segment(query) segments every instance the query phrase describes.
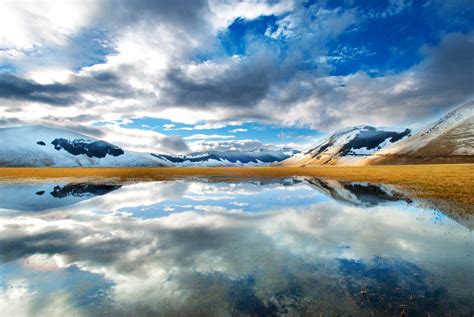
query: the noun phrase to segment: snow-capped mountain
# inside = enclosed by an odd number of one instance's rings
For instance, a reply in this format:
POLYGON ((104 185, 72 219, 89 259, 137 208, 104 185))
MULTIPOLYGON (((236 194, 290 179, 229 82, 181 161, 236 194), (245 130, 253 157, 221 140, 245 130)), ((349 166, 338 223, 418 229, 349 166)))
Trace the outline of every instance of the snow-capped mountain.
POLYGON ((249 151, 241 151, 237 150, 201 152, 178 156, 162 154, 154 154, 134 152, 123 149, 118 146, 80 134, 70 131, 37 125, 35 126, 27 126, 7 128, 0 128, 0 167, 151 167, 174 166, 184 167, 243 166, 254 166, 267 165, 282 161, 298 152, 291 149, 267 148, 259 148, 249 151))
POLYGON ((164 162, 149 154, 129 151, 112 144, 70 131, 36 125, 34 126, 25 126, 0 129, 0 167, 7 167, 154 167, 167 166, 164 162))
POLYGON ((186 155, 176 155, 152 154, 156 157, 171 165, 174 165, 180 167, 206 167, 229 166, 261 166, 268 165, 285 160, 298 152, 295 150, 285 148, 281 149, 258 148, 251 151, 230 150, 224 151, 212 151, 191 153, 186 155))
POLYGON ((271 147, 263 147, 248 151, 233 150, 200 152, 183 155, 172 155, 132 152, 112 144, 70 131, 36 125, 7 128, 0 128, 0 167, 157 167, 168 166, 191 167, 244 166, 259 166, 276 164, 280 166, 352 165, 432 163, 474 163, 474 101, 462 106, 446 115, 436 122, 414 133, 409 129, 394 130, 376 128, 369 126, 359 126, 338 131, 311 148, 300 153, 291 149, 271 147))
POLYGON ((421 163, 474 163, 474 100, 460 107, 449 113, 434 123, 420 130, 412 136, 390 146, 385 148, 366 160, 366 164, 398 164, 421 163))
POLYGON ((315 146, 292 157, 282 162, 281 165, 286 166, 302 166, 325 165, 356 165, 364 161, 366 158, 374 153, 411 135, 411 130, 405 129, 400 131, 381 129, 368 126, 358 126, 338 131, 324 139, 315 146))
POLYGON ((400 164, 431 163, 474 163, 474 101, 467 103, 444 116, 436 122, 416 132, 406 129, 402 131, 390 131, 383 129, 379 129, 368 126, 360 126, 338 131, 311 148, 284 161, 279 165, 286 166, 346 165, 400 164))

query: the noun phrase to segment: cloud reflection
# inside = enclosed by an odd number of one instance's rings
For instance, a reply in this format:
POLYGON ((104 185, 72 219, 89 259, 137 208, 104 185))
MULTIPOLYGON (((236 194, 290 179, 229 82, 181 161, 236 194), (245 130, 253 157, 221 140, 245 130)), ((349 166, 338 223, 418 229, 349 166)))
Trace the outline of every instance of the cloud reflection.
MULTIPOLYGON (((93 277, 106 295, 95 303, 105 301, 103 308, 116 315, 249 315, 308 314, 314 311, 363 314, 373 311, 377 314, 399 313, 398 309, 378 302, 383 296, 416 312, 435 300, 440 303, 437 312, 455 308, 454 312, 463 313, 471 308, 463 299, 467 298, 474 281, 468 273, 471 269, 472 237, 469 230, 436 211, 418 208, 403 201, 384 199, 382 204, 363 203, 365 195, 356 197, 361 204, 348 204, 329 199, 303 182, 277 182, 218 183, 179 180, 175 181, 131 184, 103 195, 68 206, 37 213, 2 214, 0 225, 0 258, 4 283, 2 301, 13 307, 19 305, 14 294, 23 293, 40 303, 58 293, 35 283, 36 276, 25 284, 16 282, 33 270, 74 277, 67 283, 78 285, 93 277), (359 293, 364 286, 371 289, 372 304, 361 298, 359 293), (409 303, 409 295, 417 295, 418 306, 409 303), (443 292, 443 300, 434 299, 432 292, 443 292), (407 283, 408 276, 417 276, 416 282, 407 283), (14 270, 8 268, 13 263, 18 267, 14 270)), ((57 307, 78 307, 77 315, 93 315, 103 313, 91 302, 77 301, 75 287, 69 287, 57 307)), ((19 315, 32 315, 38 306, 32 305, 30 311, 18 312, 19 315)), ((84 287, 86 293, 97 294, 97 288, 84 287)), ((370 188, 369 192, 380 194, 382 190, 370 188)), ((340 185, 350 194, 350 187, 340 185)))

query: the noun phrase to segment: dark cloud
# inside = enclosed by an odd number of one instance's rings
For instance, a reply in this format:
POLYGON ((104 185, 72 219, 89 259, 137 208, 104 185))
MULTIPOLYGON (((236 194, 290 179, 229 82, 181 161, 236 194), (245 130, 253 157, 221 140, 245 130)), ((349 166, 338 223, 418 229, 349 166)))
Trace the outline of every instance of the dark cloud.
POLYGON ((172 153, 186 153, 190 151, 190 149, 187 144, 184 140, 183 137, 175 135, 170 135, 172 136, 167 136, 163 138, 160 142, 160 146, 168 151, 172 153))
POLYGON ((441 42, 438 47, 424 48, 427 58, 420 70, 419 78, 421 85, 420 89, 425 97, 432 96, 438 96, 439 100, 438 105, 441 109, 466 100, 466 98, 474 98, 474 90, 473 86, 474 80, 474 33, 467 35, 457 33, 447 35, 441 42))
POLYGON ((104 71, 102 72, 96 72, 92 74, 92 78, 98 81, 103 82, 117 82, 120 80, 118 75, 112 72, 108 71, 104 71))
POLYGON ((353 25, 356 20, 356 10, 325 10, 324 5, 316 4, 309 6, 297 4, 287 20, 279 20, 272 31, 279 34, 252 34, 244 37, 246 51, 243 57, 230 57, 226 60, 212 60, 199 64, 194 63, 170 69, 167 74, 165 83, 161 83, 160 87, 164 93, 164 104, 192 108, 225 109, 225 119, 243 119, 275 121, 271 112, 279 109, 279 115, 283 115, 287 111, 286 107, 292 107, 290 100, 299 101, 312 95, 313 91, 310 87, 299 86, 292 96, 281 96, 282 100, 275 98, 275 92, 286 86, 295 78, 308 76, 313 79, 327 75, 331 68, 316 61, 326 51, 325 43, 353 25), (261 102, 272 101, 272 109, 261 109, 261 102), (196 67, 197 71, 189 72, 188 67, 196 67), (270 40, 269 35, 276 37, 270 40))
POLYGON ((208 24, 206 18, 210 12, 207 0, 196 0, 192 1, 184 0, 177 0, 173 1, 163 0, 120 0, 118 1, 109 1, 103 8, 103 13, 108 19, 112 18, 112 23, 117 22, 122 28, 124 24, 132 24, 145 22, 151 22, 156 24, 160 23, 164 23, 176 26, 179 29, 184 29, 188 31, 196 31, 196 27, 208 24))
POLYGON ((56 83, 52 84, 43 85, 27 79, 21 78, 11 74, 0 74, 0 98, 6 99, 10 99, 45 103, 53 105, 62 106, 70 105, 78 101, 77 94, 77 88, 73 86, 56 83))
POLYGON ((286 83, 274 85, 272 93, 265 102, 270 110, 266 112, 270 121, 287 120, 289 124, 296 122, 310 125, 317 129, 330 130, 361 124, 384 125, 419 123, 423 119, 438 117, 455 107, 474 98, 474 90, 472 86, 474 79, 474 34, 465 34, 456 33, 445 35, 437 45, 423 47, 424 61, 401 73, 374 77, 362 72, 346 76, 325 76, 315 77, 308 73, 299 73, 286 83), (298 112, 294 112, 295 106, 298 112))
POLYGON ((9 126, 22 124, 22 121, 16 118, 12 118, 0 117, 0 127, 7 127, 9 126))
POLYGON ((137 97, 145 98, 147 94, 139 89, 133 88, 123 80, 127 78, 126 71, 121 72, 119 71, 115 72, 109 71, 94 71, 89 73, 75 76, 71 79, 70 85, 74 85, 79 92, 86 92, 96 94, 102 96, 107 96, 119 99, 123 99, 137 97))
MULTIPOLYGON (((285 56, 280 56, 279 46, 266 40, 261 42, 266 36, 246 38, 249 55, 238 59, 226 58, 208 61, 216 67, 206 67, 206 63, 199 64, 191 63, 189 59, 178 56, 171 67, 165 70, 164 78, 159 75, 155 78, 145 75, 147 63, 127 61, 103 69, 90 69, 78 75, 72 76, 67 85, 72 90, 68 96, 60 96, 51 92, 51 102, 43 98, 35 101, 56 105, 70 105, 74 99, 75 103, 85 102, 80 95, 86 92, 101 97, 112 97, 118 99, 128 99, 133 98, 144 101, 140 107, 147 102, 157 108, 182 107, 196 109, 211 109, 216 108, 229 117, 247 119, 263 120, 271 118, 268 113, 261 112, 257 107, 279 83, 288 81, 319 53, 321 46, 326 42, 326 36, 322 36, 321 27, 331 25, 331 34, 337 34, 351 24, 353 19, 352 14, 337 11, 328 11, 322 16, 319 12, 320 6, 311 6, 311 12, 305 12, 302 6, 291 16, 297 25, 304 28, 304 36, 288 36, 291 49, 285 56), (160 98, 152 93, 139 90, 129 85, 129 78, 143 80, 146 84, 153 81, 160 98), (189 72, 191 66, 204 67, 197 75, 189 72), (319 13, 317 24, 308 23, 319 13), (71 101, 60 103, 64 99, 71 101)), ((216 40, 210 26, 210 9, 207 1, 132 1, 124 0, 107 2, 102 7, 99 20, 104 22, 103 27, 110 30, 112 34, 119 35, 118 30, 126 32, 138 32, 138 36, 149 36, 151 42, 155 36, 154 32, 164 26, 175 33, 177 43, 184 42, 184 56, 194 51, 195 44, 189 46, 189 41, 198 42, 197 46, 201 51, 206 50, 204 43, 216 40)), ((44 85, 34 84, 39 89, 44 89, 44 85)), ((162 43, 171 47, 177 45, 168 43, 162 43)), ((212 44, 213 50, 220 45, 212 44)), ((155 49, 160 50, 160 42, 155 49)))
MULTIPOLYGON (((331 76, 332 66, 325 58, 328 53, 328 43, 336 40, 341 33, 350 34, 366 17, 352 5, 338 8, 330 8, 325 1, 310 5, 297 3, 291 12, 277 18, 267 31, 243 37, 245 50, 240 57, 230 57, 219 42, 219 34, 230 30, 213 30, 214 13, 208 1, 126 0, 102 2, 97 15, 89 27, 100 29, 102 35, 106 33, 111 47, 101 66, 85 68, 71 76, 66 83, 40 84, 15 74, 0 74, 0 99, 36 102, 56 106, 78 106, 75 120, 77 124, 101 121, 100 114, 107 113, 118 120, 138 116, 161 116, 161 111, 180 108, 202 111, 195 120, 204 120, 205 112, 217 114, 211 120, 252 120, 289 125, 308 125, 314 128, 328 130, 354 124, 409 124, 439 114, 473 97, 472 83, 474 79, 473 59, 474 53, 473 34, 459 33, 444 35, 436 46, 422 48, 422 62, 399 74, 391 72, 375 77, 361 71, 345 76, 331 76), (83 98, 86 93, 94 98, 83 98)), ((176 136, 162 141, 172 148, 184 150, 187 145, 176 136)), ((27 111, 28 103, 11 103, 4 111, 27 111)), ((398 5, 384 15, 400 14, 408 3, 392 2, 398 5)), ((457 6, 447 5, 439 8, 456 16, 457 6)), ((470 1, 458 0, 459 5, 470 1)), ((180 121, 178 115, 170 120, 180 121)))
MULTIPOLYGON (((98 28, 106 30, 112 45, 118 45, 123 34, 132 34, 136 37, 131 40, 140 42, 143 38, 149 46, 142 49, 170 54, 167 50, 172 50, 177 64, 183 61, 181 54, 185 55, 195 51, 191 42, 200 42, 198 46, 202 49, 204 43, 215 43, 209 19, 211 13, 207 0, 197 0, 193 1, 181 0, 172 1, 164 0, 110 0, 102 3, 100 7, 100 13, 97 20, 93 25, 98 28), (161 39, 161 33, 171 33, 174 39, 161 39), (183 46, 178 55, 176 47, 183 46)), ((130 86, 128 82, 131 77, 147 84, 156 80, 155 76, 145 75, 149 70, 147 63, 139 54, 137 59, 125 60, 111 67, 105 67, 104 70, 92 69, 73 79, 75 86, 82 91, 90 91, 95 93, 121 99, 134 98, 147 101, 156 99, 155 95, 130 86)), ((116 50, 112 55, 117 54, 116 50)))
POLYGON ((125 83, 121 79, 124 74, 108 71, 95 71, 85 74, 77 75, 73 75, 67 83, 61 83, 43 84, 11 74, 0 74, 0 98, 24 101, 37 102, 57 106, 68 106, 77 104, 84 101, 80 93, 92 93, 103 97, 107 96, 117 98, 145 97, 147 93, 131 87, 125 83))
POLYGON ((84 135, 100 139, 105 137, 106 133, 100 127, 88 126, 78 123, 75 117, 73 118, 64 118, 52 116, 47 116, 42 119, 43 123, 44 121, 49 126, 55 127, 61 129, 71 130, 78 133, 84 134, 84 135))
MULTIPOLYGON (((373 93, 379 98, 373 100, 372 111, 390 107, 392 112, 398 114, 393 118, 415 123, 421 119, 433 116, 437 117, 445 113, 453 108, 474 98, 474 91, 472 83, 474 82, 474 33, 464 34, 455 33, 446 35, 437 46, 427 46, 422 49, 425 57, 424 61, 407 71, 395 76, 388 76, 385 83, 383 78, 379 78, 381 91, 373 93), (402 85, 399 92, 397 92, 397 85, 402 85)), ((369 89, 373 87, 368 85, 369 89)))
POLYGON ((265 97, 272 83, 280 78, 275 66, 277 64, 275 58, 270 54, 264 53, 242 61, 229 61, 223 65, 219 65, 216 67, 222 67, 223 71, 204 70, 198 75, 206 78, 195 78, 178 68, 170 70, 166 76, 167 84, 164 89, 164 94, 167 100, 172 104, 195 107, 211 106, 228 107, 242 107, 246 108, 253 107, 261 100, 265 97))

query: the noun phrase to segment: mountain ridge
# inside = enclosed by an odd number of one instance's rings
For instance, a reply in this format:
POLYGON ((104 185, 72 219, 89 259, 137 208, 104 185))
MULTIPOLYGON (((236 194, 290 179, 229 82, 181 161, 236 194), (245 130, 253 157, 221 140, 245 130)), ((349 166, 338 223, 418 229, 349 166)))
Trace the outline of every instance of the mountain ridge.
POLYGON ((177 167, 197 167, 242 166, 267 166, 281 161, 290 157, 299 151, 288 149, 270 149, 258 148, 253 150, 247 151, 236 150, 218 151, 214 150, 201 152, 197 152, 181 155, 151 154, 154 156, 177 167))
POLYGON ((319 142, 314 146, 278 164, 279 166, 296 167, 327 165, 369 165, 404 164, 437 163, 474 163, 474 101, 470 101, 451 111, 436 121, 415 132, 407 129, 397 136, 395 131, 388 131, 368 126, 358 126, 339 130, 319 142), (380 131, 375 137, 360 137, 364 131, 380 131), (391 137, 382 142, 378 141, 385 136, 391 137), (374 140, 379 145, 373 147, 374 140))
POLYGON ((0 128, 0 166, 5 167, 162 167, 167 165, 163 162, 144 153, 128 151, 110 143, 68 130, 37 125, 4 128, 0 128))
POLYGON ((363 125, 342 129, 321 140, 314 146, 301 152, 288 148, 258 148, 246 151, 236 150, 219 151, 215 150, 178 155, 139 152, 129 151, 111 143, 68 130, 38 125, 0 128, 0 167, 173 167, 269 166, 300 167, 326 165, 370 165, 442 163, 474 163, 474 100, 453 110, 434 122, 418 130, 379 128, 363 125))
POLYGON ((129 151, 113 144, 68 130, 37 125, 0 128, 0 167, 7 167, 151 167, 201 167, 236 166, 259 166, 268 165, 286 159, 297 152, 291 149, 267 148, 257 148, 253 150, 245 151, 234 150, 198 152, 185 155, 172 155, 129 151))
POLYGON ((374 165, 391 164, 424 163, 474 163, 474 100, 457 108, 448 113, 433 123, 421 129, 410 138, 393 145, 382 150, 373 157, 367 159, 366 164, 374 165))
POLYGON ((336 131, 328 137, 323 139, 314 146, 298 155, 298 154, 289 159, 282 162, 281 166, 301 166, 324 165, 339 165, 344 164, 356 165, 360 164, 365 157, 374 153, 387 145, 398 141, 408 136, 413 132, 409 129, 399 131, 377 128, 365 125, 363 126, 357 126, 336 131))

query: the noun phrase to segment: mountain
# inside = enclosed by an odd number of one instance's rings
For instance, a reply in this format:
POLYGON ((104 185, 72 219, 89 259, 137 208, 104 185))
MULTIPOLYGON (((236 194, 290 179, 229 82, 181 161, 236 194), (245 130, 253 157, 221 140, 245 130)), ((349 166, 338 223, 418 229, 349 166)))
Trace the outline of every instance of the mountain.
POLYGON ((474 102, 469 102, 449 113, 434 123, 416 132, 406 129, 402 131, 392 131, 366 126, 360 126, 338 131, 322 141, 315 146, 280 163, 281 166, 306 166, 329 165, 364 165, 399 164, 442 163, 474 163, 474 102))
POLYGON ((258 148, 250 151, 231 150, 223 151, 212 151, 191 153, 186 155, 181 155, 177 156, 161 154, 151 154, 167 163, 180 167, 206 167, 229 166, 257 166, 268 165, 285 160, 298 152, 291 149, 280 149, 258 148))
POLYGON ((282 166, 355 165, 407 164, 434 163, 474 163, 474 101, 466 104, 449 113, 437 121, 415 132, 409 129, 400 130, 375 128, 370 126, 358 126, 338 131, 308 150, 298 153, 291 149, 282 149, 274 147, 263 147, 248 151, 233 150, 200 152, 183 155, 172 155, 132 152, 102 140, 98 140, 75 132, 36 125, 7 128, 0 128, 0 167, 158 167, 167 166, 190 167, 243 166, 277 165, 282 166))
POLYGON ((384 148, 401 140, 412 134, 411 130, 407 129, 399 131, 380 129, 369 126, 358 126, 338 131, 324 139, 315 146, 286 160, 281 163, 282 166, 303 166, 326 165, 360 165, 369 156, 384 148))
POLYGON ((385 148, 366 160, 365 164, 406 164, 429 163, 474 163, 474 101, 465 104, 446 115, 434 123, 420 130, 410 137, 390 146, 385 148))
POLYGON ((70 131, 36 125, 34 126, 26 126, 6 128, 0 128, 0 166, 5 167, 156 167, 168 165, 150 154, 127 151, 115 145, 70 131))
POLYGON ((151 167, 174 166, 182 167, 189 166, 203 167, 224 166, 248 166, 267 165, 284 160, 298 152, 290 149, 269 148, 267 147, 246 151, 231 150, 225 151, 214 151, 194 153, 183 155, 150 154, 128 151, 110 143, 73 132, 65 130, 36 125, 37 126, 27 126, 7 128, 0 128, 0 166, 5 167, 151 167))

